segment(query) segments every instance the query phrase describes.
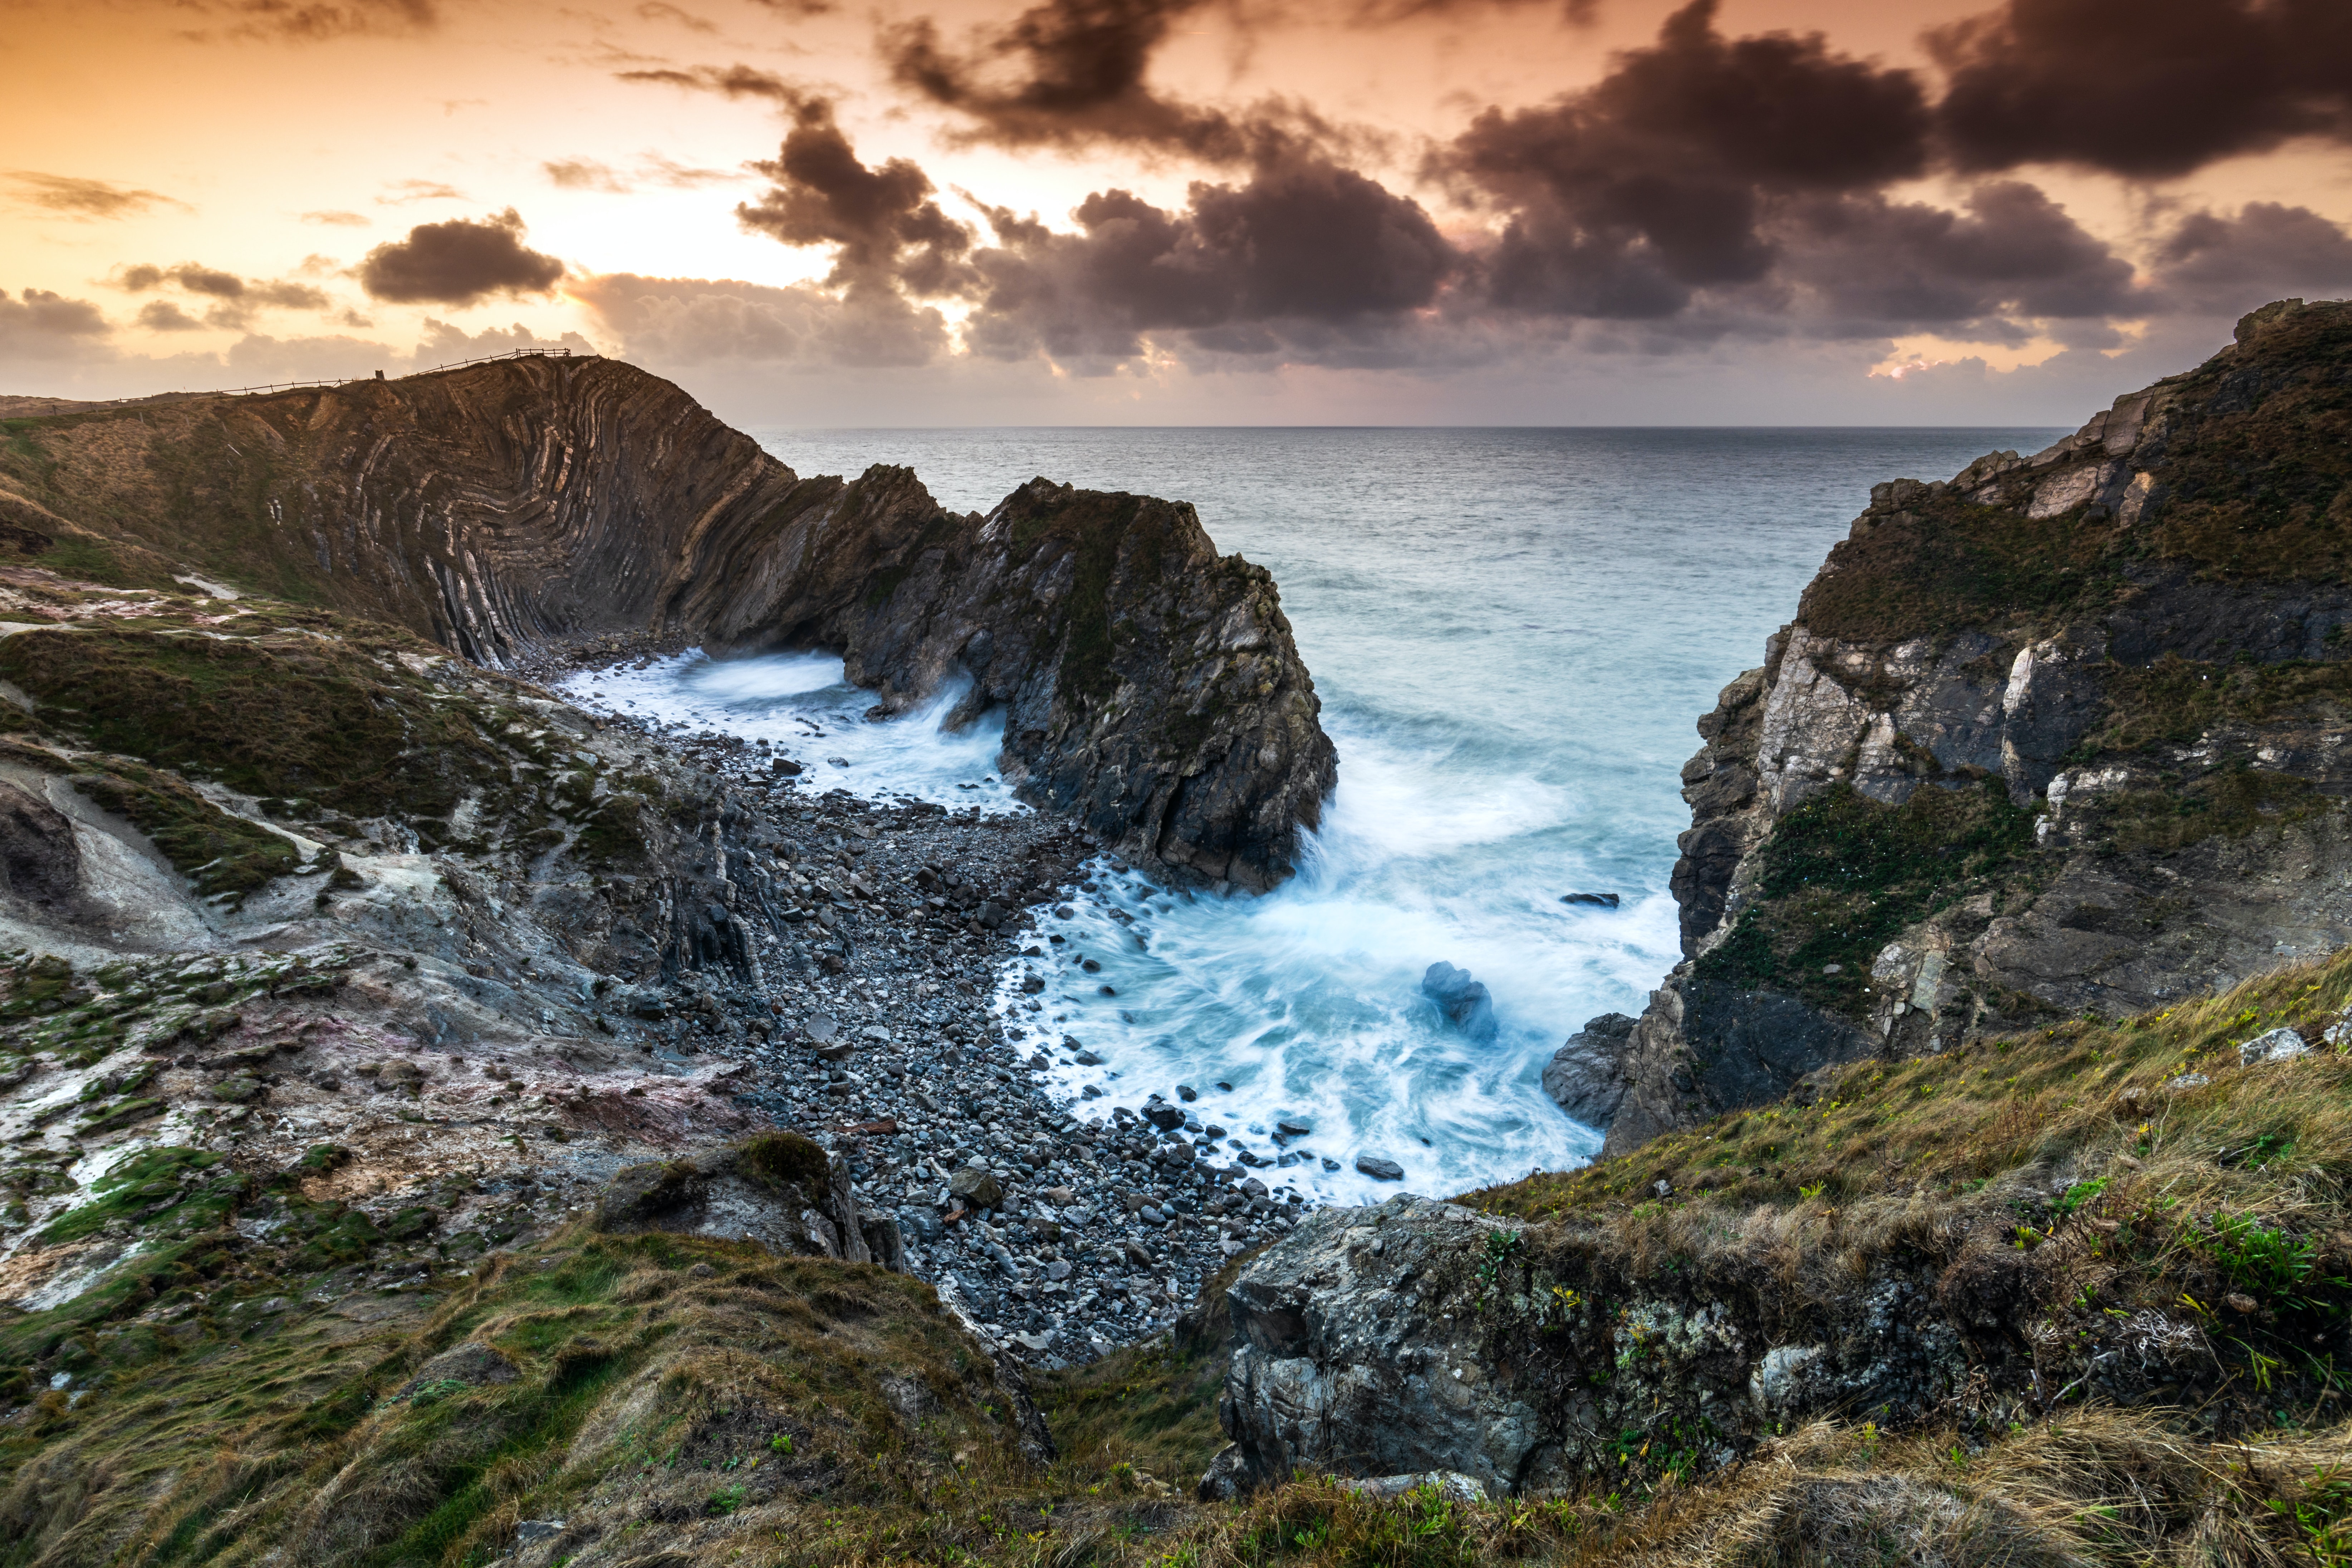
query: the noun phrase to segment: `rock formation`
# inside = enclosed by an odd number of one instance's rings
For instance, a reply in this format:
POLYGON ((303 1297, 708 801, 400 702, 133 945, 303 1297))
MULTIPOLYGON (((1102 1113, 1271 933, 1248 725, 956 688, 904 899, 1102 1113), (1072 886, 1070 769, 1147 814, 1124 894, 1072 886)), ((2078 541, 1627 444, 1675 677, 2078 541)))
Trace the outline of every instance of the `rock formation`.
POLYGON ((2200 367, 2127 395, 2042 454, 1990 453, 1947 482, 1884 482, 1803 595, 1797 616, 1698 723, 1705 745, 1682 772, 1693 819, 1673 876, 1685 956, 1643 1012, 1625 1059, 1626 1096, 1609 1128, 1610 1152, 1727 1110, 1779 1098, 1816 1068, 1871 1053, 1911 1054, 2088 1012, 2113 1016, 2205 992, 2352 940, 2344 715, 2352 698, 2352 460, 2343 389, 2352 378, 2352 304, 2283 301, 2245 317, 2232 344, 2200 367))
POLYGON ((900 709, 962 669, 975 683, 963 720, 995 703, 1006 708, 1003 766, 1031 801, 1071 813, 1126 857, 1178 877, 1264 889, 1289 873, 1298 827, 1313 825, 1334 777, 1334 754, 1270 575, 1237 557, 1219 557, 1190 505, 1031 482, 983 517, 946 512, 907 469, 877 466, 857 479, 803 479, 661 379, 614 360, 541 356, 379 383, 61 413, 19 422, 0 466, 0 546, 80 577, 163 588, 199 578, 396 622, 484 665, 509 665, 528 647, 619 631, 731 655, 809 646, 841 650, 851 677, 900 709))

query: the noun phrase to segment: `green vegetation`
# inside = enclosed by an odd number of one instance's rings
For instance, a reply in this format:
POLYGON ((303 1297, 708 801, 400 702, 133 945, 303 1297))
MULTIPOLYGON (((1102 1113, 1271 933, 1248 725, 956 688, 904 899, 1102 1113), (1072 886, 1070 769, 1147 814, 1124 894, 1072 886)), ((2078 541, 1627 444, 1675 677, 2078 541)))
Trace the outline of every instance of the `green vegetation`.
POLYGON ((1974 894, 2007 885, 2032 846, 2032 813, 2011 805, 1999 780, 1983 780, 1958 790, 1923 784, 1900 807, 1872 801, 1842 782, 1780 818, 1763 847, 1758 896, 1727 939, 1698 962, 1699 976, 1748 988, 1788 988, 1817 1005, 1857 1016, 1867 1013, 1870 967, 1879 951, 1904 929, 1974 894))
POLYGON ((237 901, 275 878, 294 872, 301 863, 298 850, 286 837, 219 810, 177 776, 129 763, 74 778, 75 787, 94 803, 122 816, 144 832, 204 896, 237 901))
POLYGON ((1918 497, 1833 554, 1838 569, 1816 579, 1803 599, 1800 619, 1818 636, 1879 643, 1969 627, 2051 630, 2114 599, 2126 563, 2164 563, 2215 579, 2344 583, 2352 574, 2352 394, 2342 369, 2352 358, 2352 310, 2321 306, 2278 318, 2249 345, 2182 376, 2158 479, 2165 492, 2152 517, 2131 528, 2075 510, 2048 521, 1976 505, 1949 494, 1918 497))

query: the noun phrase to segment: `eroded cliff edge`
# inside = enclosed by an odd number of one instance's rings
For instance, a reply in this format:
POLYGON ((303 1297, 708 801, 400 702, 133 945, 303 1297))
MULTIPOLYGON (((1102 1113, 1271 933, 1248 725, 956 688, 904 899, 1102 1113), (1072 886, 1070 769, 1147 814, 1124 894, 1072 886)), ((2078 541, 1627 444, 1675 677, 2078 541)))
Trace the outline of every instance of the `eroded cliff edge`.
POLYGON ((1220 557, 1189 504, 1031 482, 983 516, 946 511, 907 469, 877 466, 856 479, 800 477, 662 379, 614 360, 541 357, 256 397, 204 397, 9 420, 0 455, 0 550, 83 579, 168 589, 194 576, 397 623, 483 665, 501 667, 530 647, 622 632, 701 645, 719 656, 798 646, 842 650, 851 677, 901 708, 963 669, 975 682, 966 715, 1005 705, 1004 766, 1034 803, 1068 811, 1125 857, 1173 874, 1263 889, 1288 874, 1299 826, 1313 826, 1336 769, 1317 700, 1269 574, 1236 556, 1220 557))
POLYGON ((1698 723, 1705 744, 1682 773, 1694 819, 1674 874, 1685 957, 1654 996, 1621 1056, 1623 1093, 1605 1148, 1618 1154, 1665 1131, 1786 1095, 1819 1068, 1874 1053, 1906 1056, 2088 1014, 2112 1018, 2205 993, 2352 941, 2346 713, 2351 704, 2352 304, 2282 301, 2246 316, 2233 343, 2198 368, 2127 395, 2042 454, 1990 453, 1947 482, 1885 482, 1805 592, 1797 616, 1698 723))

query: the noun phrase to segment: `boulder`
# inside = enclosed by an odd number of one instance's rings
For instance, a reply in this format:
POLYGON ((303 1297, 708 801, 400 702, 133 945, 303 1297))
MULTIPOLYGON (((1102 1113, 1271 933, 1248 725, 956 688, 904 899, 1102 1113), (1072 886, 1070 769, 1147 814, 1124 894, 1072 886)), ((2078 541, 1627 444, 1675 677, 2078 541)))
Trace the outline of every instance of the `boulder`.
POLYGON ((1494 1040, 1498 1030, 1490 994, 1485 984, 1475 981, 1468 972, 1441 961, 1429 966, 1421 984, 1421 991, 1437 1004, 1441 1012, 1453 1026, 1473 1041, 1486 1044, 1494 1040))
POLYGON ((2238 1049, 2242 1065, 2252 1066, 2260 1063, 2284 1061, 2308 1054, 2311 1048, 2296 1029, 2283 1026, 2240 1044, 2238 1049))
POLYGON ((1573 1120, 1597 1131, 1606 1131, 1625 1094, 1624 1058, 1638 1022, 1634 1016, 1612 1012, 1589 1020, 1580 1030, 1570 1036, 1542 1070, 1542 1089, 1573 1120))
POLYGON ((996 1209, 1003 1202, 1003 1192, 1001 1183, 991 1172, 978 1165, 965 1165, 951 1173, 949 1183, 950 1195, 962 1202, 969 1210, 996 1209))
POLYGON ((79 890, 82 870, 80 852, 71 822, 47 802, 13 782, 0 781, 0 882, 10 894, 31 904, 54 910, 71 903, 79 890))
POLYGON ((823 1256, 898 1269, 903 1267, 903 1247, 897 1222, 858 1202, 845 1163, 803 1137, 789 1132, 764 1134, 680 1160, 637 1164, 620 1171, 598 1196, 593 1224, 604 1232, 659 1231, 756 1243, 777 1256, 823 1256))
POLYGON ((512 1384, 520 1379, 520 1370, 505 1354, 490 1345, 469 1341, 431 1358, 393 1396, 403 1399, 429 1385, 455 1381, 470 1387, 512 1384))
POLYGON ((2008 1352, 1997 1334, 1970 1334, 1960 1310, 1995 1325, 2032 1321, 2042 1309, 2028 1279, 1990 1247, 1951 1264, 1946 1280, 1882 1265, 1827 1293, 1730 1288, 1688 1270, 1641 1272, 1608 1241, 1565 1227, 1533 1227, 1402 1194, 1375 1207, 1318 1209, 1243 1266, 1223 1296, 1233 1356, 1218 1409, 1230 1443, 1200 1481, 1202 1497, 1230 1497, 1286 1481, 1299 1467, 1360 1482, 1377 1494, 1433 1483, 1453 1495, 1523 1496, 1567 1488, 1594 1475, 1623 1476, 1623 1435, 1696 1434, 1688 1458, 1703 1471, 1732 1464, 1769 1434, 1830 1413, 1894 1430, 1937 1419, 1941 1404, 1981 1372, 2020 1387, 2032 1372, 2031 1358, 2008 1352))
MULTIPOLYGON (((1386 1158, 1369 1154, 1359 1154, 1353 1167, 1360 1173, 1379 1181, 1402 1181, 1405 1173, 1400 1164, 1386 1158)), ((1253 1179, 1251 1184, 1258 1185, 1262 1194, 1265 1189, 1253 1179)))

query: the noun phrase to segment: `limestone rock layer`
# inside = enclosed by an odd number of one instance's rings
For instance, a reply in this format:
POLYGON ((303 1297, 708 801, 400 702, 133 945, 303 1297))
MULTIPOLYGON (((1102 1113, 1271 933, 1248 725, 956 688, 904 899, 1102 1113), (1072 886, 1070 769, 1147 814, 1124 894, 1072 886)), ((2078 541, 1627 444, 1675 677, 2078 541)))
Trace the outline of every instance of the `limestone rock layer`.
POLYGON ((1881 483, 1755 668, 1726 686, 1682 777, 1694 818, 1673 876, 1685 957, 1654 995, 1625 1051, 1608 1151, 1803 1089, 1809 1073, 1864 1056, 1921 1054, 2090 1013, 2109 1018, 2159 1007, 2352 942, 2352 762, 2345 746, 2352 686, 2352 303, 2283 301, 2246 317, 2233 343, 2200 367, 2126 395, 2043 453, 1990 453, 1948 481, 1881 483))

